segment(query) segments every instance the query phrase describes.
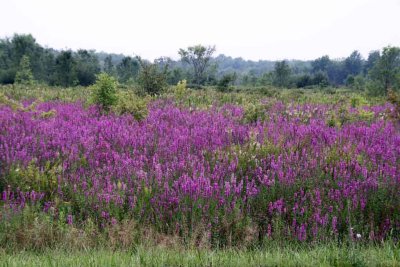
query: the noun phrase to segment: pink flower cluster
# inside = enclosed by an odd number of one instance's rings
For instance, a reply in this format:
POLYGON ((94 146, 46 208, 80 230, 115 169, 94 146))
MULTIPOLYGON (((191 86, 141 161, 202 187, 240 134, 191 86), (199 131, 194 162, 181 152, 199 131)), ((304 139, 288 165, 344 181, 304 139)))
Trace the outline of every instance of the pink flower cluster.
POLYGON ((374 238, 384 238, 391 233, 400 233, 400 136, 399 125, 380 116, 391 106, 378 106, 370 108, 376 115, 372 122, 357 121, 346 123, 341 127, 331 127, 325 122, 333 106, 321 105, 306 105, 290 106, 280 103, 273 104, 266 112, 264 120, 253 123, 244 123, 242 119, 244 113, 241 107, 227 106, 205 110, 192 110, 176 106, 168 101, 158 101, 150 106, 149 116, 139 123, 130 116, 100 115, 95 108, 84 109, 80 103, 42 103, 35 112, 15 112, 7 107, 0 107, 0 174, 3 205, 30 202, 41 203, 46 210, 57 202, 73 203, 80 209, 72 210, 67 219, 68 223, 91 216, 103 221, 131 217, 139 221, 175 227, 188 222, 188 217, 209 225, 234 212, 256 224, 262 235, 273 236, 278 227, 285 236, 304 241, 346 234, 350 225, 361 233, 374 231, 374 238), (56 173, 57 189, 50 195, 47 187, 41 192, 20 192, 19 188, 9 188, 8 177, 14 168, 26 168, 32 160, 44 174, 46 164, 60 167, 56 173), (39 117, 40 112, 56 110, 55 117, 39 117))

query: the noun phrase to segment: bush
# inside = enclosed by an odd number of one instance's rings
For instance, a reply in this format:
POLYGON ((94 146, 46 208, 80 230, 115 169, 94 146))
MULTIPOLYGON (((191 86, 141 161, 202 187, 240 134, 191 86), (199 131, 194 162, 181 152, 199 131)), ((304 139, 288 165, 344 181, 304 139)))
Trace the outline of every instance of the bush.
POLYGON ((363 97, 359 95, 356 95, 350 98, 350 103, 351 107, 353 107, 354 108, 368 105, 368 101, 363 97))
POLYGON ((148 101, 147 97, 144 99, 137 96, 134 93, 130 92, 119 92, 118 95, 118 99, 116 105, 112 107, 112 109, 115 113, 120 115, 123 114, 129 114, 133 115, 134 118, 139 121, 142 120, 147 117, 148 113, 147 105, 148 101))
POLYGON ((346 85, 353 89, 358 90, 363 90, 365 86, 365 79, 360 75, 355 76, 351 75, 349 75, 346 80, 346 85))
POLYGON ((180 99, 182 99, 185 94, 186 94, 187 90, 187 82, 186 80, 182 80, 181 82, 180 80, 174 88, 174 94, 175 98, 180 99))
POLYGON ((370 81, 366 84, 367 94, 370 96, 382 96, 386 94, 386 90, 381 82, 377 81, 370 81))
POLYGON ((93 86, 94 96, 94 103, 100 106, 102 110, 107 111, 109 110, 111 106, 115 104, 117 101, 116 91, 117 85, 115 78, 105 73, 100 73, 102 74, 97 75, 95 85, 93 86))
POLYGON ((218 82, 217 86, 217 90, 221 92, 225 92, 229 91, 231 85, 234 81, 235 79, 235 75, 233 74, 225 74, 218 82))

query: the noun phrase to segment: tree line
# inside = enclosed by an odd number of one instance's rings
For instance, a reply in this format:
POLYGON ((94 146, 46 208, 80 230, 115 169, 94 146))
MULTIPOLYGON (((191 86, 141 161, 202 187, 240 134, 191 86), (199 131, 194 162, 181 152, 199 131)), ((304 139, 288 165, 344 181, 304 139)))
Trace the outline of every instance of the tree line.
POLYGON ((341 59, 332 59, 326 55, 314 60, 306 61, 294 60, 272 61, 263 60, 253 61, 221 55, 214 57, 215 47, 199 45, 177 50, 181 60, 173 60, 167 57, 161 57, 151 62, 136 56, 127 56, 119 54, 109 54, 92 50, 81 49, 77 51, 67 50, 60 51, 50 48, 46 48, 38 44, 32 35, 16 34, 12 37, 0 39, 0 84, 6 84, 35 82, 64 87, 77 85, 86 86, 91 85, 96 81, 96 77, 100 72, 104 72, 114 77, 121 84, 136 84, 140 83, 150 90, 162 84, 176 84, 180 81, 186 79, 193 87, 205 85, 213 85, 221 89, 227 89, 230 85, 261 86, 271 85, 279 87, 298 88, 333 86, 341 86, 345 85, 357 89, 369 88, 374 94, 384 94, 389 89, 400 89, 400 48, 387 46, 380 51, 371 51, 365 60, 358 51, 352 52, 348 57, 341 59))

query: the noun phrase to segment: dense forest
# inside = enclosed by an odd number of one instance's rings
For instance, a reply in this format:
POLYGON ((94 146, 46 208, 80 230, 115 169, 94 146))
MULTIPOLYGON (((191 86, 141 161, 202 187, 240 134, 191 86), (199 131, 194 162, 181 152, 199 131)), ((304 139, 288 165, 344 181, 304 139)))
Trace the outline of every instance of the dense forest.
POLYGON ((214 57, 215 47, 205 47, 200 45, 178 50, 182 60, 175 60, 165 57, 158 58, 152 63, 137 56, 128 56, 120 54, 111 54, 81 49, 77 51, 67 50, 61 51, 44 47, 37 43, 34 37, 29 34, 16 34, 12 37, 0 39, 0 84, 5 84, 33 82, 66 87, 78 85, 85 86, 93 84, 98 73, 105 72, 117 78, 118 82, 122 84, 136 84, 140 79, 140 74, 144 67, 149 65, 159 69, 167 84, 175 84, 184 79, 190 84, 197 85, 223 85, 264 86, 271 85, 279 87, 298 88, 333 86, 346 86, 356 89, 368 89, 375 94, 384 94, 389 88, 398 89, 400 84, 400 48, 387 46, 380 51, 371 51, 366 59, 357 51, 352 52, 348 57, 340 59, 332 59, 327 55, 308 61, 294 60, 272 61, 265 60, 253 61, 240 58, 234 58, 221 54, 214 57))

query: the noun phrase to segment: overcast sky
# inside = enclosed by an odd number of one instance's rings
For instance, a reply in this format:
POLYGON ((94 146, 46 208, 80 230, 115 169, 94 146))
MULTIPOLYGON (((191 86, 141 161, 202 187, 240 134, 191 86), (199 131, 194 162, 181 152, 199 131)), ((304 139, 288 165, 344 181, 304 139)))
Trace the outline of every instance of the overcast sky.
POLYGON ((162 56, 178 57, 177 50, 195 44, 216 45, 217 53, 254 60, 263 59, 314 59, 326 54, 333 58, 347 57, 353 50, 358 50, 366 57, 371 50, 379 49, 387 45, 400 46, 400 0, 195 0, 114 0, 110 1, 94 0, 0 0, 0 37, 11 36, 15 33, 31 33, 41 45, 59 49, 69 48, 75 50, 80 48, 119 53, 139 55, 150 60, 162 56))

